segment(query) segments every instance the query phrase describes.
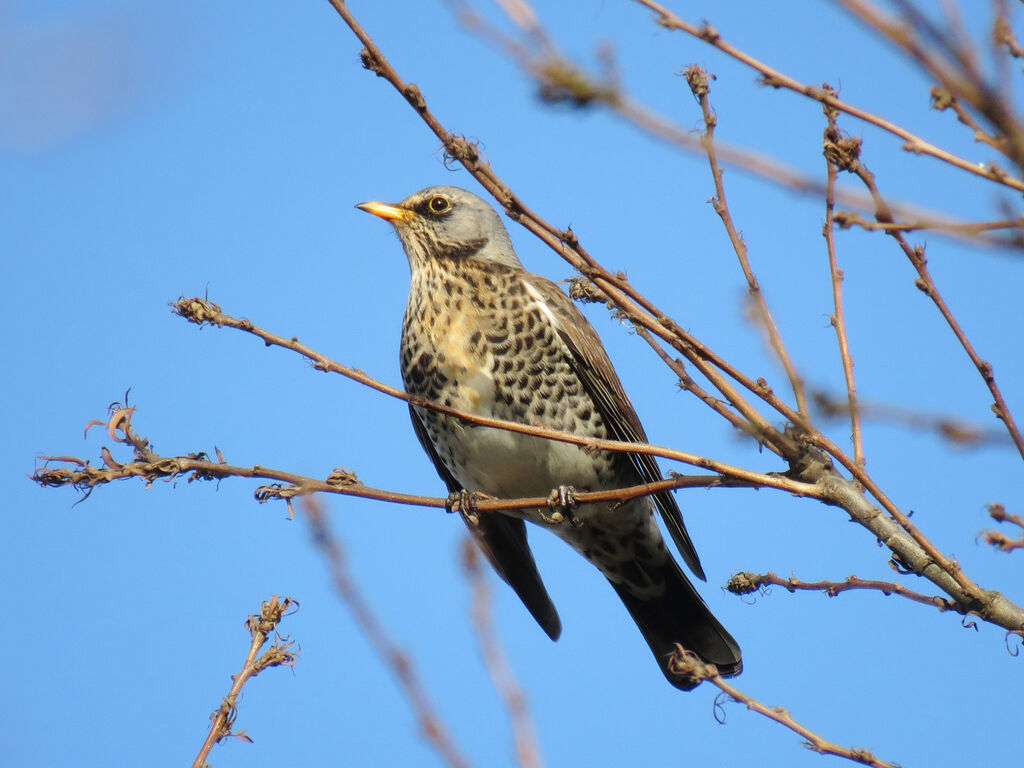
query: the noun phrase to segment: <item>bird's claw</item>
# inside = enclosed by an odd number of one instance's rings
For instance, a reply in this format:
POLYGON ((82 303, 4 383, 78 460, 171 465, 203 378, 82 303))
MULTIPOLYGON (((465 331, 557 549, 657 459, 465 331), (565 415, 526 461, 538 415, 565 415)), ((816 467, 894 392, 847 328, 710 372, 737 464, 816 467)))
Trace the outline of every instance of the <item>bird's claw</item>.
POLYGON ((567 520, 572 526, 577 528, 582 527, 583 523, 571 510, 578 504, 575 497, 576 490, 571 486, 561 485, 552 491, 547 500, 548 507, 553 511, 548 515, 541 512, 542 519, 549 524, 561 524, 567 520))
POLYGON ((458 512, 463 519, 475 527, 479 521, 477 506, 477 501, 489 498, 486 494, 478 492, 471 492, 465 489, 450 493, 445 501, 445 510, 449 513, 458 512))

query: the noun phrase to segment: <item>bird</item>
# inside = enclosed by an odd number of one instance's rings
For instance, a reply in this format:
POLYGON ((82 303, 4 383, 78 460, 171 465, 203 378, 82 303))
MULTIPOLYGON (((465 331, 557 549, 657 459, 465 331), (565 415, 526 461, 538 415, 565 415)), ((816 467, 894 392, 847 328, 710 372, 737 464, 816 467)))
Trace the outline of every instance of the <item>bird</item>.
MULTIPOLYGON (((410 287, 402 328, 399 363, 406 393, 472 414, 597 438, 647 443, 647 436, 594 328, 557 284, 523 268, 500 216, 492 206, 465 188, 430 185, 397 203, 368 201, 355 206, 392 224, 410 266, 410 287)), ((574 503, 578 492, 619 489, 663 479, 653 456, 590 450, 582 446, 470 423, 421 405, 409 404, 415 434, 453 498, 475 493, 503 499, 550 497, 568 514, 554 514, 551 507, 522 510, 517 515, 495 512, 462 515, 480 549, 552 641, 561 636, 561 619, 544 585, 528 542, 524 520, 553 532, 595 566, 611 584, 647 642, 663 674, 677 689, 690 690, 700 682, 669 663, 678 643, 729 677, 742 670, 740 647, 707 606, 665 544, 653 511, 657 508, 684 562, 699 579, 707 580, 672 493, 663 491, 621 503, 574 503)))

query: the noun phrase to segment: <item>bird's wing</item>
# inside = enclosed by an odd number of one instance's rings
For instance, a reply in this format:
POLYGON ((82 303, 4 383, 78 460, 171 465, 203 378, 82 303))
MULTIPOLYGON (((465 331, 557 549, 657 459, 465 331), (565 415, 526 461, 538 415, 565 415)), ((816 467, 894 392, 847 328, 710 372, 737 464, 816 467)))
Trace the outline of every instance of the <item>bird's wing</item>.
MULTIPOLYGON (((584 388, 595 404, 608 428, 611 438, 622 441, 647 443, 646 434, 595 330, 572 302, 554 283, 540 276, 529 274, 526 283, 536 291, 536 298, 545 305, 557 328, 559 336, 571 351, 576 361, 575 370, 584 388)), ((670 491, 651 494, 681 555, 694 574, 702 580, 706 578, 674 497, 670 491)), ((643 482, 654 482, 664 479, 653 456, 639 454, 627 454, 643 482)))
MULTIPOLYGON (((523 520, 498 513, 477 514, 475 524, 463 517, 476 542, 501 578, 510 585, 547 635, 554 641, 561 635, 561 623, 558 613, 545 588, 527 540, 526 527, 523 520)), ((440 458, 414 408, 410 406, 409 411, 416 435, 451 494, 464 489, 440 458)))

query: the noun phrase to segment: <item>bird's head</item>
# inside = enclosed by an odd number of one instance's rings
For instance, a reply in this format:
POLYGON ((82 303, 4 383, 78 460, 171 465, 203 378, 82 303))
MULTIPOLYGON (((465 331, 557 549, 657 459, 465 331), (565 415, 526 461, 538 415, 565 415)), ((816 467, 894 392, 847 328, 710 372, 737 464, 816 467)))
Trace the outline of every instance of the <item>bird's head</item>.
POLYGON ((437 259, 471 259, 513 267, 521 267, 506 230, 497 212, 478 196, 461 188, 450 186, 432 186, 416 192, 400 202, 392 204, 374 201, 361 203, 355 207, 391 222, 401 241, 413 270, 437 259))

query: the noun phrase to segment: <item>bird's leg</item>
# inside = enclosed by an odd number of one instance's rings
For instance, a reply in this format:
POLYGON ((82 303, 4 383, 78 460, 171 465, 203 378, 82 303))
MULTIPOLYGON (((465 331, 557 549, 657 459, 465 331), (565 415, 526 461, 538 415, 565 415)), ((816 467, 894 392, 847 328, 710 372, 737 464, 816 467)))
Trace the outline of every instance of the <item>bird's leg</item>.
POLYGON ((548 507, 553 510, 549 516, 541 512, 542 519, 549 524, 560 524, 568 520, 572 526, 578 528, 584 524, 573 513, 571 508, 577 505, 575 497, 576 490, 571 486, 561 485, 552 491, 547 500, 548 507))
POLYGON ((459 491, 450 493, 445 501, 445 508, 448 513, 458 512, 467 523, 476 526, 479 521, 477 507, 477 501, 491 498, 486 494, 479 492, 471 492, 464 488, 459 491))

